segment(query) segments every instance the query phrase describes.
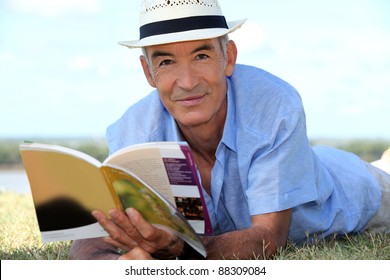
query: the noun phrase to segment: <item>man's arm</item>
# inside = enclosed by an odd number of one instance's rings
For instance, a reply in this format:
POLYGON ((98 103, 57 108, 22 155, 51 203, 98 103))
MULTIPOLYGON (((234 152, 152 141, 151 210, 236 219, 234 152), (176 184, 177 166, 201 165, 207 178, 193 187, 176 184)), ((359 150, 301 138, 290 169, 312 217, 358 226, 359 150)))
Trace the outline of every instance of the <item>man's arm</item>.
POLYGON ((124 254, 121 254, 116 251, 114 247, 104 242, 102 238, 95 238, 93 239, 77 240, 72 243, 70 250, 69 259, 73 260, 77 259, 78 260, 82 259, 83 260, 92 259, 97 260, 101 259, 102 260, 152 260, 153 258, 150 254, 141 248, 140 247, 136 247, 124 254))
POLYGON ((108 219, 101 211, 93 211, 92 213, 100 224, 106 231, 109 235, 108 237, 91 239, 79 240, 73 242, 69 256, 70 259, 119 259, 140 258, 149 259, 153 257, 168 259, 176 257, 182 253, 184 242, 172 233, 155 227, 147 222, 137 210, 133 209, 127 209, 125 213, 117 209, 112 209, 108 212, 112 219, 108 219), (126 253, 122 255, 118 253, 119 249, 126 253))
POLYGON ((208 254, 208 259, 256 259, 260 258, 265 259, 271 258, 277 254, 278 250, 285 246, 287 240, 289 227, 291 216, 291 209, 274 213, 252 216, 252 227, 245 229, 226 233, 216 236, 207 236, 203 238, 208 254))
POLYGON ((87 239, 77 240, 73 241, 69 253, 69 259, 76 260, 116 260, 121 256, 116 249, 116 248, 104 242, 103 238, 93 238, 87 239))
MULTIPOLYGON (((271 258, 285 245, 287 238, 291 215, 291 209, 279 212, 254 216, 253 215, 251 228, 230 232, 216 236, 202 237, 208 252, 208 259, 240 259, 271 258)), ((150 245, 146 247, 144 242, 139 242, 135 247, 132 243, 134 239, 129 243, 129 236, 123 232, 119 235, 118 231, 120 228, 106 220, 102 214, 98 219, 106 230, 111 231, 112 238, 99 238, 74 241, 70 251, 70 259, 109 259, 146 258, 145 255, 139 255, 139 252, 146 254, 147 258, 152 257, 146 253, 153 253, 150 249, 150 245), (116 251, 114 244, 118 247, 129 248, 128 253, 122 256, 116 251)), ((159 248, 171 248, 167 251, 176 252, 169 256, 180 256, 181 249, 177 249, 183 247, 182 240, 172 251, 172 245, 176 242, 164 236, 165 243, 159 248)), ((138 221, 132 220, 134 224, 141 223, 138 221)), ((145 221, 140 221, 143 224, 149 227, 145 221)), ((119 225, 121 219, 116 219, 119 225)), ((135 212, 140 219, 142 217, 135 212)), ((161 235, 158 240, 162 241, 161 235)))

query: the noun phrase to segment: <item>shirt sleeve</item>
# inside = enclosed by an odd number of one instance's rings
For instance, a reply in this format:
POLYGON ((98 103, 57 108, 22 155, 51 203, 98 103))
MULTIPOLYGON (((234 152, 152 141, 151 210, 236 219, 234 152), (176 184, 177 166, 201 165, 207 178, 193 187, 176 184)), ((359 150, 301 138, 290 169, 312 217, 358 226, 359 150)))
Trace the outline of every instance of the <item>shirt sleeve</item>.
POLYGON ((272 132, 266 142, 259 141, 260 145, 254 150, 248 176, 248 186, 246 193, 249 207, 250 215, 255 215, 285 210, 310 201, 316 200, 318 196, 317 192, 314 168, 313 153, 307 137, 306 130, 305 115, 303 110, 295 109, 285 114, 276 121, 272 132))

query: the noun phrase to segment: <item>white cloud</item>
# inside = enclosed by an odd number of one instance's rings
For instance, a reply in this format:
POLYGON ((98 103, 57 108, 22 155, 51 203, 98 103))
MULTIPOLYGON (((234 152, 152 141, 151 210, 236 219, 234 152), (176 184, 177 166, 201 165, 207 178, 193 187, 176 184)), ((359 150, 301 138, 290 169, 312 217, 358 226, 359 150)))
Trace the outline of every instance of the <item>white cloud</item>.
POLYGON ((9 0, 9 5, 14 9, 23 12, 39 14, 39 15, 51 17, 57 16, 69 13, 79 12, 88 13, 97 13, 100 9, 100 5, 98 0, 9 0))

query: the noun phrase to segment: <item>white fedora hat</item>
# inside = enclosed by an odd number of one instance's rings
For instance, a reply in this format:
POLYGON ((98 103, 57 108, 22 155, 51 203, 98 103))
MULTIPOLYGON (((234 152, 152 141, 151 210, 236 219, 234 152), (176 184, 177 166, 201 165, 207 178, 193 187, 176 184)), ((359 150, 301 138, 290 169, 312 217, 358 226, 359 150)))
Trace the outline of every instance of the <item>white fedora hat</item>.
POLYGON ((246 19, 231 22, 227 22, 224 16, 217 0, 142 0, 140 15, 139 27, 140 35, 139 40, 125 41, 120 41, 119 44, 131 48, 136 48, 178 42, 216 38, 232 32, 242 26, 246 19))

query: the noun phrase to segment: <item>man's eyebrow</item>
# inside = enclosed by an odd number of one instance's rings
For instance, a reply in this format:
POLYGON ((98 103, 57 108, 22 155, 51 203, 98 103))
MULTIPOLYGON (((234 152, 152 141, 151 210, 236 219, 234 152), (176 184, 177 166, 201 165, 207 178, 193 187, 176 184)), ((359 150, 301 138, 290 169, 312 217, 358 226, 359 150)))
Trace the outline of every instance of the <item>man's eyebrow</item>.
POLYGON ((167 52, 157 50, 153 52, 151 56, 152 59, 154 59, 161 56, 172 56, 172 54, 167 52))
MULTIPOLYGON (((215 48, 212 44, 207 43, 200 45, 201 46, 195 48, 191 53, 193 54, 202 51, 211 51, 215 49, 215 48)), ((173 54, 171 53, 159 50, 155 50, 151 55, 152 60, 153 60, 158 57, 165 56, 173 56, 173 54)))
POLYGON ((205 43, 207 44, 204 44, 196 48, 191 52, 194 53, 201 51, 211 51, 215 49, 215 47, 211 44, 205 43))

